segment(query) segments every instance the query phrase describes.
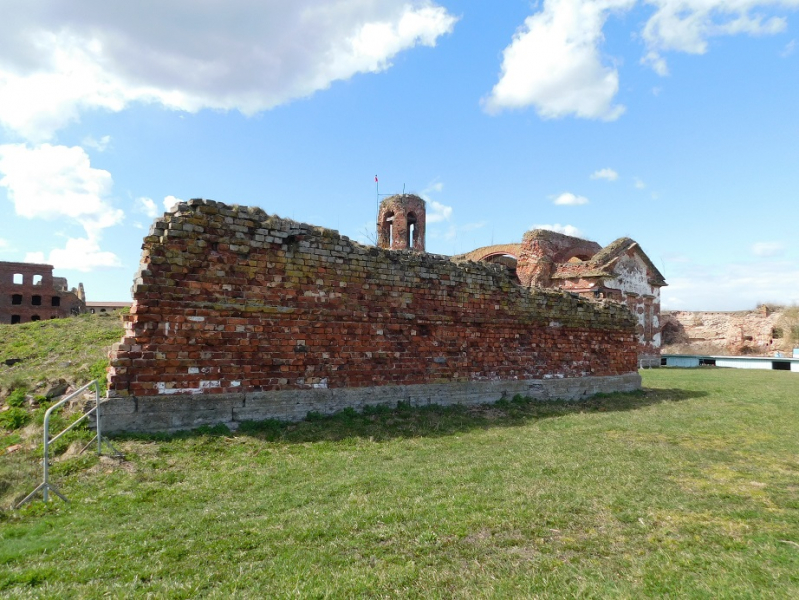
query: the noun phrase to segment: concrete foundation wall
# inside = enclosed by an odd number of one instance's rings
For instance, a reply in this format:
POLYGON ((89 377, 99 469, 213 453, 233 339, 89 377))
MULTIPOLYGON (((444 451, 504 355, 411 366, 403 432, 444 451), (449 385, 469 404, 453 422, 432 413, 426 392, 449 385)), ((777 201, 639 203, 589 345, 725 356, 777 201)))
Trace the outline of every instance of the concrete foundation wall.
POLYGON ((581 400, 598 393, 627 392, 640 389, 641 379, 637 372, 616 376, 468 382, 410 385, 393 385, 356 388, 290 390, 233 394, 196 395, 112 398, 101 407, 102 430, 106 432, 130 431, 135 432, 168 432, 195 428, 205 425, 225 424, 234 430, 241 422, 271 419, 296 422, 306 417, 308 413, 331 414, 347 408, 360 410, 368 406, 395 406, 400 402, 415 406, 438 405, 442 406, 487 404, 519 395, 539 400, 581 400))

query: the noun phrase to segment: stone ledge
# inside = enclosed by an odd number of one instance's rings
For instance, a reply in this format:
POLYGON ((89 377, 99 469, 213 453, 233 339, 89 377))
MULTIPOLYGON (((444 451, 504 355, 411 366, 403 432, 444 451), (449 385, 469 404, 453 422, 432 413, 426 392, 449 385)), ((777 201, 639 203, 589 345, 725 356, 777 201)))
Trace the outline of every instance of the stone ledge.
POLYGON ((399 402, 408 402, 411 406, 440 405, 469 405, 490 404, 502 399, 509 399, 518 394, 538 400, 582 400, 599 393, 628 392, 641 389, 641 376, 636 372, 613 376, 468 382, 351 388, 296 390, 234 394, 135 397, 107 399, 101 414, 103 432, 171 432, 209 425, 224 424, 234 430, 242 421, 274 419, 289 421, 301 421, 311 412, 328 415, 350 407, 360 411, 367 406, 395 406, 399 402))

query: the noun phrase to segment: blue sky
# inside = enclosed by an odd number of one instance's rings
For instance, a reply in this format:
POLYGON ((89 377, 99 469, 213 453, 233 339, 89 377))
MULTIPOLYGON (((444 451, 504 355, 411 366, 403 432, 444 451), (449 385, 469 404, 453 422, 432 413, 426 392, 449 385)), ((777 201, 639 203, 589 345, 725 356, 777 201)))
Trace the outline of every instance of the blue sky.
POLYGON ((83 281, 89 301, 127 300, 147 227, 173 200, 200 197, 263 208, 266 212, 334 229, 362 243, 373 239, 377 173, 382 193, 412 191, 428 199, 427 251, 453 255, 489 244, 516 242, 529 228, 546 227, 606 244, 623 235, 636 239, 668 279, 661 298, 664 309, 733 310, 753 308, 758 302, 799 303, 799 0, 565 0, 484 2, 464 0, 183 0, 110 3, 105 0, 0 2, 0 260, 48 262, 73 285, 83 281))

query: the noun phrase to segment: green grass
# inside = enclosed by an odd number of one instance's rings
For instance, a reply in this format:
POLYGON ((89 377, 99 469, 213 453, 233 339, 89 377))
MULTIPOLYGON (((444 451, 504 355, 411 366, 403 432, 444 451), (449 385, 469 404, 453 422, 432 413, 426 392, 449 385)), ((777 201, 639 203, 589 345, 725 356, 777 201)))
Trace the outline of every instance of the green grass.
MULTIPOLYGON (((0 325, 0 506, 8 506, 17 495, 37 477, 40 470, 41 454, 35 452, 41 445, 43 415, 50 404, 44 397, 49 388, 62 379, 76 388, 97 378, 104 390, 108 351, 111 344, 122 339, 123 329, 119 315, 86 315, 75 317, 11 325, 0 325), (6 452, 9 448, 18 450, 12 453, 6 452)), ((61 452, 67 449, 70 443, 92 437, 85 431, 77 431, 66 436, 55 450, 61 452)), ((57 414, 53 422, 54 429, 67 423, 68 415, 57 414)))
POLYGON ((83 456, 61 460, 54 465, 56 483, 72 502, 35 503, 17 512, 5 511, 0 526, 0 597, 86 598, 91 597, 335 597, 413 598, 562 597, 799 598, 799 374, 701 368, 644 370, 645 393, 610 395, 581 404, 509 402, 480 409, 375 410, 363 415, 351 412, 290 425, 273 422, 253 424, 234 434, 221 428, 174 436, 117 438, 114 443, 125 452, 126 461, 83 456))
POLYGON ((85 314, 75 317, 11 325, 0 325, 0 390, 8 394, 12 388, 24 385, 33 387, 41 383, 51 382, 64 378, 71 383, 85 383, 93 378, 92 366, 107 359, 107 353, 111 344, 120 340, 123 333, 123 327, 118 314, 102 315, 85 314), (8 366, 3 363, 10 359, 21 359, 18 363, 8 366))

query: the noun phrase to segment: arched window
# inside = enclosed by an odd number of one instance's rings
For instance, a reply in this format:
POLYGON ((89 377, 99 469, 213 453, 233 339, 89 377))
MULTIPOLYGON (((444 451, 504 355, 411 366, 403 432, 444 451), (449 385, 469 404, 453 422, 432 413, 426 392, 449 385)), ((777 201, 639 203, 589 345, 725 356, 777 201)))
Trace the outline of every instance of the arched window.
POLYGON ((12 295, 11 304, 14 305, 21 305, 22 303, 22 295, 20 294, 14 294, 12 295))
POLYGON ((409 212, 407 215, 407 232, 406 247, 410 249, 414 248, 417 242, 416 237, 417 218, 414 212, 409 212))
POLYGON ((37 306, 41 305, 42 303, 42 297, 39 295, 33 295, 32 297, 31 304, 37 306))
POLYGON ((42 281, 43 279, 42 275, 36 274, 34 275, 33 276, 33 285, 37 285, 38 286, 42 285, 42 281))
POLYGON ((21 322, 21 316, 19 315, 11 315, 11 324, 17 324, 21 322))
POLYGON ((388 243, 389 248, 393 247, 394 223, 395 213, 392 211, 390 211, 385 214, 383 221, 381 225, 381 235, 388 243))
POLYGON ((38 315, 32 315, 31 317, 31 321, 38 321, 40 320, 40 316, 38 315))
POLYGON ((24 278, 23 274, 19 273, 17 273, 13 275, 13 284, 18 285, 20 285, 24 283, 24 278))
POLYGON ((51 299, 51 306, 54 307, 59 307, 61 298, 58 296, 53 296, 51 299))

